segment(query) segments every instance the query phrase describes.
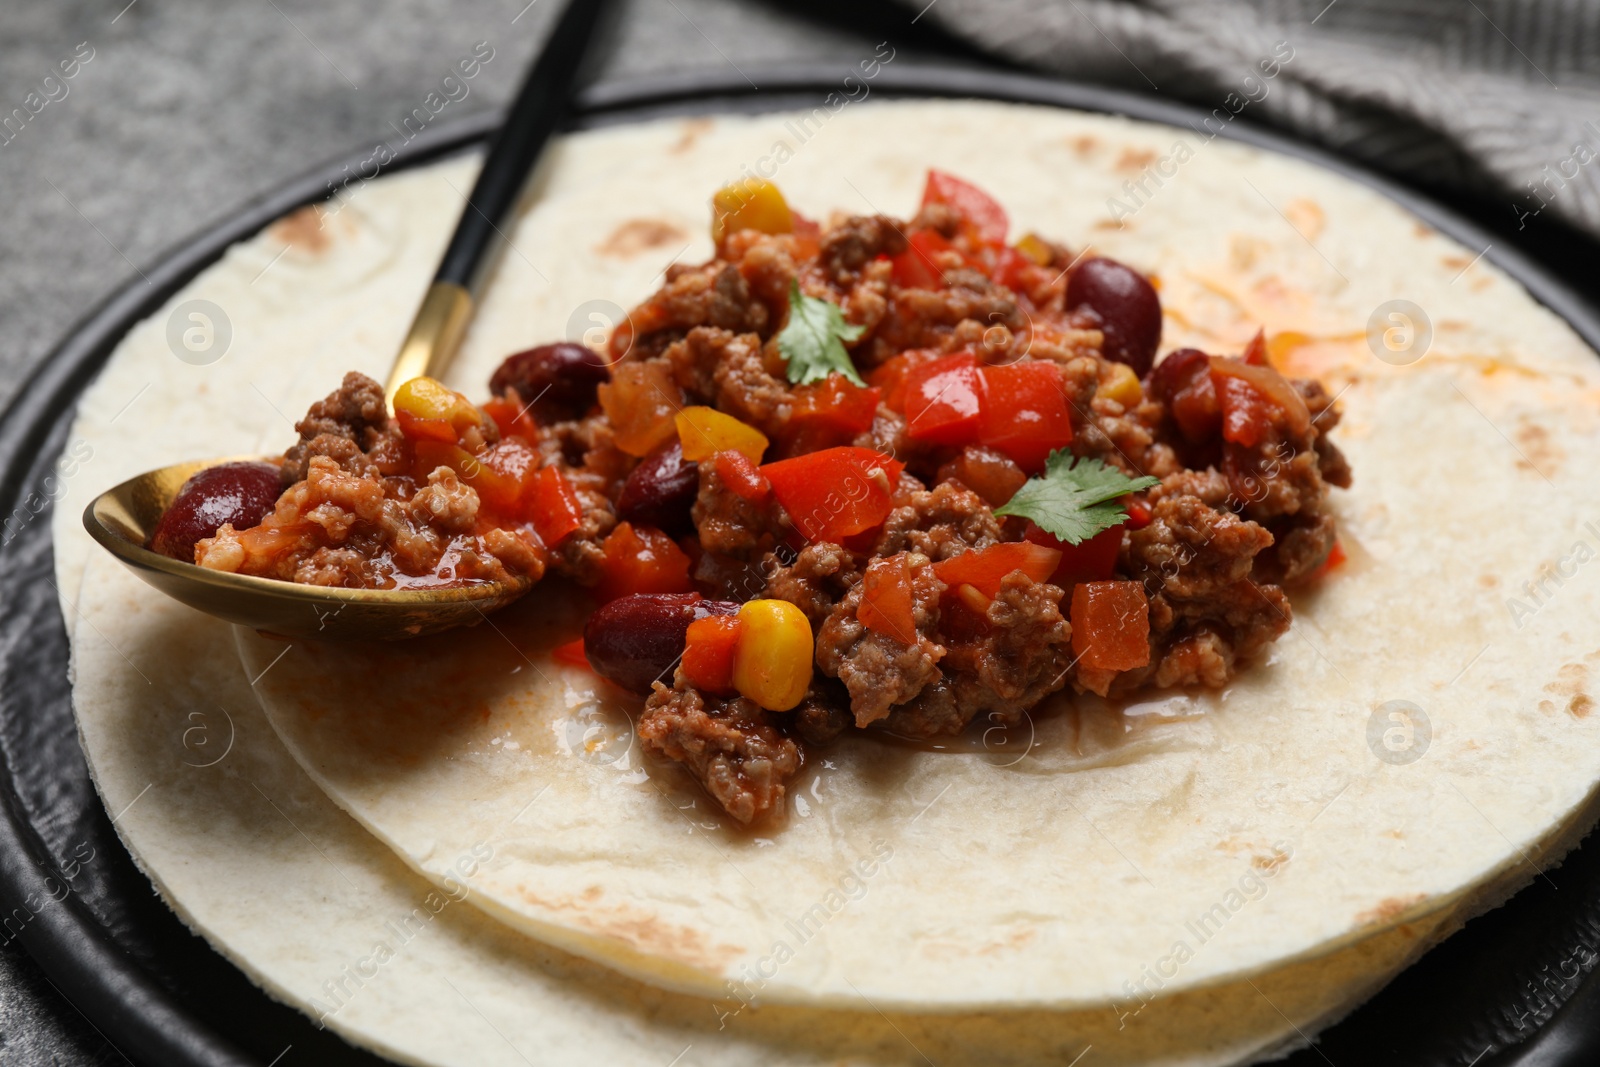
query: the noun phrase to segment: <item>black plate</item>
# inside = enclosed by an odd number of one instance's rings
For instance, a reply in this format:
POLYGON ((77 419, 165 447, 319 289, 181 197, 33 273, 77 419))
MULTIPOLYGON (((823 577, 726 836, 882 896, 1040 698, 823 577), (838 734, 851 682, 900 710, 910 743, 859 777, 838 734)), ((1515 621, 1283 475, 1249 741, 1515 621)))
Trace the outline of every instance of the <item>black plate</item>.
MULTIPOLYGON (((316 201, 360 154, 315 171, 180 246, 109 300, 62 343, 0 418, 0 516, 9 516, 0 540, 0 748, 6 765, 0 783, 0 883, 7 905, 6 937, 17 935, 54 982, 106 1038, 132 1061, 167 1067, 266 1067, 292 1045, 283 1065, 381 1063, 270 999, 175 918, 125 852, 92 786, 76 736, 66 676, 68 641, 53 584, 48 475, 64 444, 77 398, 126 331, 237 242, 300 205, 316 201), (76 865, 86 848, 95 851, 93 863, 76 865)), ((1600 946, 1600 846, 1589 841, 1556 870, 1434 950, 1359 1011, 1285 1062, 1295 1065, 1546 1065, 1600 1062, 1600 980, 1588 977, 1600 946)), ((698 76, 597 86, 582 97, 578 127, 608 125, 661 115, 809 107, 838 86, 842 70, 811 67, 766 72, 760 92, 741 81, 698 76)), ((1204 112, 1131 94, 1016 75, 923 67, 884 69, 872 86, 875 96, 988 98, 1106 112, 1194 128, 1204 112)), ((1236 119, 1222 136, 1301 158, 1375 188, 1474 250, 1491 244, 1484 231, 1434 202, 1356 166, 1236 119)), ((1600 348, 1600 321, 1594 310, 1534 262, 1498 245, 1488 257, 1571 324, 1590 346, 1600 348)), ((394 167, 413 166, 477 145, 498 121, 488 114, 423 133, 402 151, 394 167)))

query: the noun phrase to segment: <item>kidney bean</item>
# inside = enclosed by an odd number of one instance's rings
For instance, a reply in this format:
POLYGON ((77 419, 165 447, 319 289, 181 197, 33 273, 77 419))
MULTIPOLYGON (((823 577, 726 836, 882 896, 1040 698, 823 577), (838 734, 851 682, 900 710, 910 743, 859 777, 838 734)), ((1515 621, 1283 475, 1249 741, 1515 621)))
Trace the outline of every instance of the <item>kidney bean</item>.
POLYGON ((1187 347, 1170 353, 1150 372, 1149 392, 1163 402, 1185 438, 1192 443, 1202 443, 1212 438, 1220 431, 1221 409, 1211 375, 1210 357, 1201 351, 1187 347))
POLYGON ((741 605, 730 601, 707 600, 695 593, 679 594, 634 594, 613 600, 591 614, 584 631, 584 649, 591 666, 597 673, 623 688, 639 694, 648 693, 656 679, 671 685, 673 669, 684 650, 688 625, 700 617, 735 614, 741 605))
POLYGON ((681 443, 674 437, 644 458, 630 473, 624 483, 616 503, 618 519, 636 524, 654 526, 674 536, 692 531, 691 509, 698 493, 698 464, 683 458, 681 443))
POLYGON ((194 562, 194 546, 199 540, 213 536, 222 525, 229 524, 240 530, 255 526, 271 511, 282 490, 280 470, 276 465, 261 463, 227 463, 201 470, 187 480, 162 515, 150 537, 148 547, 157 552, 187 562, 194 562))
POLYGON ((1141 377, 1149 371, 1160 341, 1162 326, 1161 306, 1157 292, 1145 276, 1117 261, 1104 258, 1090 258, 1072 272, 1066 291, 1066 305, 1071 308, 1087 305, 1099 317, 1104 335, 1102 353, 1106 358, 1127 364, 1141 377))
POLYGON ((531 405, 536 416, 545 421, 557 421, 581 417, 596 402, 597 386, 610 380, 609 366, 605 358, 583 344, 560 342, 540 346, 509 356, 492 375, 489 388, 494 396, 501 396, 507 387, 514 388, 524 404, 531 405))

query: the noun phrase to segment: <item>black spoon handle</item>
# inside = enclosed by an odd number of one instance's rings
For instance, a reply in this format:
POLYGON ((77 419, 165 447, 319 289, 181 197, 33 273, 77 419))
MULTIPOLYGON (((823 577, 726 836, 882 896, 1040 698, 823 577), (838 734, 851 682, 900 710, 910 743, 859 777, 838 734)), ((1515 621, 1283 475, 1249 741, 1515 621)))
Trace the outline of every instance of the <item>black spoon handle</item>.
POLYGON ((474 311, 483 280, 507 238, 503 229, 547 141, 568 114, 576 75, 587 52, 606 0, 569 0, 554 29, 534 61, 495 138, 431 284, 418 309, 392 369, 385 392, 390 405, 401 385, 415 376, 439 376, 455 354, 474 311))
POLYGON ((494 256, 488 254, 504 237, 503 228, 542 150, 559 124, 567 117, 577 71, 585 55, 603 6, 602 0, 570 0, 511 105, 505 122, 495 137, 460 220, 435 275, 435 281, 462 285, 476 300, 481 280, 494 256))

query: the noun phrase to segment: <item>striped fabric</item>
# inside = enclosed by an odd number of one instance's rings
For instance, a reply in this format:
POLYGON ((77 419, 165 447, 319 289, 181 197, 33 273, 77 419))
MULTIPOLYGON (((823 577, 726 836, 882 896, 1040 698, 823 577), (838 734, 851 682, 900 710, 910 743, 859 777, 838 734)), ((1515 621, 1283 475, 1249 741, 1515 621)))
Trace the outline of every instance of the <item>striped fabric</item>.
POLYGON ((1600 236, 1600 3, 1565 0, 1141 0, 900 0, 926 18, 1000 56, 1075 79, 1119 85, 1218 108, 1248 97, 1247 114, 1390 172, 1434 185, 1462 188, 1500 202, 1520 226, 1545 212, 1600 236), (1293 53, 1272 80, 1261 79, 1257 66, 1275 54, 1293 53))

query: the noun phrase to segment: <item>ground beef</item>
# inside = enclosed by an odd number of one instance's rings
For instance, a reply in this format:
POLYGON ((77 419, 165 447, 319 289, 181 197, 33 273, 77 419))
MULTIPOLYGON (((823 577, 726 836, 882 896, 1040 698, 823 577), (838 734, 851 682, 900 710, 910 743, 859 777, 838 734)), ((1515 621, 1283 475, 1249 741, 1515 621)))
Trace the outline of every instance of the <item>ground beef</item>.
POLYGON ((794 603, 806 614, 814 630, 821 626, 836 604, 860 578, 855 556, 838 545, 824 542, 809 545, 800 551, 791 565, 784 566, 776 554, 767 554, 764 568, 769 575, 761 595, 794 603))
POLYGON ((725 486, 714 462, 698 464, 699 490, 690 514, 699 534, 700 543, 707 553, 747 561, 755 559, 772 548, 784 527, 780 519, 781 509, 775 504, 755 504, 725 486))
POLYGON ((811 687, 799 706, 790 715, 791 730, 807 745, 821 746, 832 742, 853 726, 853 719, 849 709, 849 694, 835 679, 819 674, 814 676, 811 687))
POLYGON ((861 271, 877 257, 898 255, 906 249, 905 237, 896 221, 880 215, 850 217, 829 231, 822 239, 818 259, 821 271, 828 280, 846 290, 857 280, 861 271))
POLYGON ((792 414, 794 397, 786 378, 785 365, 775 346, 764 346, 760 337, 753 333, 735 334, 724 329, 696 328, 666 352, 676 381, 695 403, 710 405, 753 426, 771 438, 779 437, 792 414))
POLYGON ((801 769, 802 757, 798 744, 775 729, 770 714, 743 697, 724 700, 708 697, 691 688, 671 689, 657 682, 637 724, 638 736, 649 751, 683 764, 727 813, 743 825, 750 825, 782 806, 787 782, 801 769))
POLYGON ((675 265, 668 270, 668 284, 651 299, 652 317, 659 323, 658 328, 688 330, 704 325, 735 332, 754 332, 763 335, 772 319, 769 310, 755 295, 735 264, 713 260, 698 267, 675 265))
POLYGON ((282 466, 282 477, 286 487, 306 478, 309 458, 326 455, 351 473, 365 474, 371 465, 365 453, 370 444, 389 430, 389 420, 382 386, 366 375, 353 371, 346 374, 339 388, 322 400, 314 403, 305 416, 295 425, 300 440, 287 451, 282 466))
POLYGON ((1173 475, 1171 487, 1165 482, 1150 493, 1151 520, 1144 528, 1129 532, 1123 543, 1121 566, 1133 580, 1142 582, 1148 595, 1163 594, 1173 600, 1201 600, 1250 575, 1256 556, 1274 543, 1271 533, 1257 523, 1243 520, 1231 511, 1207 503, 1203 497, 1181 490, 1196 489, 1213 497, 1225 483, 1218 476, 1173 475))
POLYGON ((908 550, 919 552, 936 560, 942 560, 972 548, 983 548, 1002 540, 1001 526, 987 503, 974 492, 956 482, 944 482, 927 491, 913 478, 902 473, 895 497, 895 507, 883 524, 883 530, 874 548, 874 554, 882 556, 908 550))
POLYGON ((933 573, 932 562, 927 555, 915 552, 888 557, 903 562, 909 569, 914 605, 915 633, 889 635, 867 628, 857 616, 864 587, 857 583, 830 612, 817 631, 816 666, 825 674, 839 679, 848 691, 856 726, 862 728, 889 714, 890 706, 914 699, 928 683, 940 677, 938 665, 947 650, 935 640, 940 620, 940 600, 945 588, 933 573))

